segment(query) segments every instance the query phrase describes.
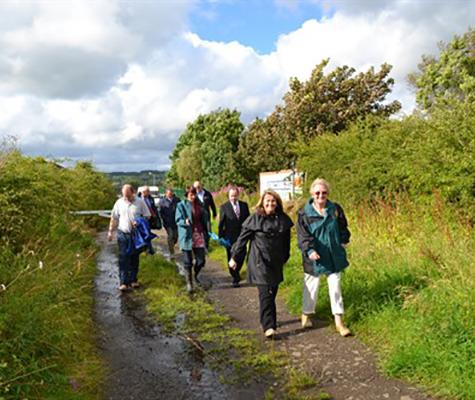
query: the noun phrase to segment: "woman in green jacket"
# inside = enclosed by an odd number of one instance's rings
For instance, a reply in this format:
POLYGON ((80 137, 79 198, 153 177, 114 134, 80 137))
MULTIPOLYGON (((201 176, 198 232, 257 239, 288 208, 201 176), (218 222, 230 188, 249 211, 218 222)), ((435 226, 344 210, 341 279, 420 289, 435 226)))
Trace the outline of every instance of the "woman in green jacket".
POLYGON ((207 229, 208 215, 206 211, 197 197, 195 188, 188 187, 185 194, 186 198, 177 205, 175 218, 178 229, 179 246, 183 253, 184 257, 184 265, 186 273, 187 290, 190 294, 193 290, 192 268, 193 270, 193 255, 195 259, 194 266, 194 275, 196 283, 199 284, 198 274, 205 265, 205 249, 209 234, 207 229))
POLYGON ((297 231, 299 247, 302 253, 304 272, 304 281, 302 323, 303 328, 313 326, 310 317, 313 313, 314 315, 321 275, 327 275, 332 312, 334 316, 336 329, 343 337, 351 334, 348 328, 344 325, 342 317, 344 310, 341 286, 341 272, 349 265, 345 248, 349 242, 350 233, 345 215, 341 206, 328 200, 330 188, 328 182, 323 179, 316 179, 311 186, 310 192, 312 197, 298 213, 297 231))

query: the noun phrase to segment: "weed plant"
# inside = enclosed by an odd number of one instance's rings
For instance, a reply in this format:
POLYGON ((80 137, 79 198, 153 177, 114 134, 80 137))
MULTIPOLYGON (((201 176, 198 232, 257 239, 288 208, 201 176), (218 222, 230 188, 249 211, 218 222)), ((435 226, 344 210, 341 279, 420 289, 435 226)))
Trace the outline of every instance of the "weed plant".
POLYGON ((85 163, 78 164, 75 169, 64 169, 41 158, 33 159, 14 151, 2 156, 0 168, 0 295, 0 399, 90 399, 99 398, 104 366, 97 353, 93 312, 93 301, 92 294, 95 265, 96 246, 93 237, 94 233, 86 222, 92 221, 70 216, 68 211, 84 209, 110 207, 113 200, 112 187, 108 180, 85 163))

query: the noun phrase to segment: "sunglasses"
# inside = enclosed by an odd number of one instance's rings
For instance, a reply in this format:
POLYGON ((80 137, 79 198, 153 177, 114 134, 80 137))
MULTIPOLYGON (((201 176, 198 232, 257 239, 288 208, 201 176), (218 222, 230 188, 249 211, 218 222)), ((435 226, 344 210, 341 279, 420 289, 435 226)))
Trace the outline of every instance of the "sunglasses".
POLYGON ((322 191, 322 192, 317 191, 313 193, 317 196, 321 195, 322 196, 326 196, 328 193, 326 191, 322 191))

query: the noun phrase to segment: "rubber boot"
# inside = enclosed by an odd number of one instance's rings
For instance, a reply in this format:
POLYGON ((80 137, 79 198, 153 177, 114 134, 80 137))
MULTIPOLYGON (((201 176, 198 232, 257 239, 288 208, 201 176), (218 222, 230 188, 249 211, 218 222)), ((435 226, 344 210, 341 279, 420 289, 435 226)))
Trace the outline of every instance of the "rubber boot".
POLYGON ((194 292, 193 291, 193 285, 192 272, 191 268, 186 270, 186 274, 185 275, 187 292, 190 293, 194 292))
POLYGON ((175 250, 174 245, 170 245, 169 243, 169 250, 170 258, 174 259, 175 257, 175 250))
POLYGON ((202 268, 195 265, 194 268, 194 277, 196 284, 196 285, 201 286, 201 282, 198 277, 199 274, 202 268))

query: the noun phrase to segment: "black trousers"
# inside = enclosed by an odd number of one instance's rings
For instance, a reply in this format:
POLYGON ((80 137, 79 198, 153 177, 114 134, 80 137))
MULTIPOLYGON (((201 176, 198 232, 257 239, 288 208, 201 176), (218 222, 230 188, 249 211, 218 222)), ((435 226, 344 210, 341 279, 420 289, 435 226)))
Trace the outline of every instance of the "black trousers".
POLYGON ((257 285, 259 295, 260 315, 260 322, 264 331, 268 329, 277 329, 277 318, 276 303, 275 301, 278 289, 278 286, 262 285, 257 285))
POLYGON ((186 270, 192 270, 193 265, 195 274, 196 276, 205 265, 206 260, 205 257, 205 248, 194 248, 191 250, 183 250, 184 262, 184 266, 186 270), (194 265, 193 263, 193 254, 195 259, 194 265))
MULTIPOLYGON (((239 283, 241 281, 240 272, 242 268, 243 263, 238 263, 236 269, 232 269, 228 267, 229 272, 233 279, 234 284, 235 283, 239 283)), ((230 248, 226 248, 228 264, 231 258, 231 250, 230 248)))
POLYGON ((176 242, 177 244, 178 236, 178 230, 177 226, 168 226, 164 229, 166 229, 167 235, 167 239, 169 250, 170 255, 174 255, 174 249, 176 242))

